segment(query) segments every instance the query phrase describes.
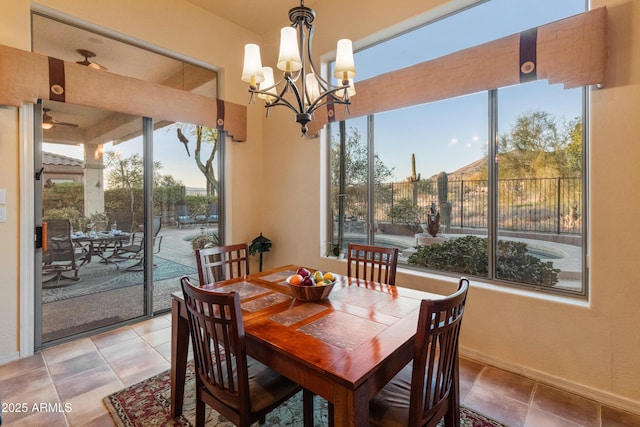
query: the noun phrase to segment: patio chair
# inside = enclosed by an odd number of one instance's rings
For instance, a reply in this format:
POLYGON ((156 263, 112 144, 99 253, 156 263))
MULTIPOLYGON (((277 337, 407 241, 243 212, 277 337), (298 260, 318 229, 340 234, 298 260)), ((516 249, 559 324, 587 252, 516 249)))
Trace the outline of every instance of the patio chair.
POLYGON ((189 205, 177 204, 175 207, 176 222, 179 229, 186 227, 184 226, 190 226, 192 229, 195 225, 195 219, 190 215, 189 205))
POLYGON ((249 274, 249 258, 248 245, 245 243, 199 249, 196 252, 199 280, 201 286, 223 280, 227 280, 237 277, 241 277, 249 274))
POLYGON ((398 254, 398 249, 349 243, 347 257, 348 261, 347 270, 347 276, 363 279, 391 285, 395 284, 398 254))
POLYGON ((228 293, 204 291, 191 284, 188 276, 182 276, 181 281, 187 312, 196 372, 196 408, 195 423, 197 427, 204 426, 205 404, 210 406, 237 426, 249 426, 257 421, 264 423, 267 414, 301 390, 300 386, 247 355, 239 293, 233 292, 228 293))
POLYGON ((459 366, 458 359, 458 339, 468 291, 469 281, 465 278, 461 278, 457 292, 443 299, 433 300, 425 300, 421 302, 418 325, 414 347, 414 360, 406 366, 370 400, 370 425, 378 427, 395 426, 436 426, 444 416, 446 427, 460 426, 459 366))
MULTIPOLYGON (((129 242, 124 244, 115 250, 113 254, 109 259, 115 262, 120 261, 137 259, 138 262, 126 268, 127 271, 140 271, 143 269, 142 264, 144 260, 144 254, 145 250, 144 245, 145 238, 144 233, 134 233, 131 234, 129 242)), ((158 235, 162 227, 162 216, 157 215, 153 217, 153 253, 155 254, 159 253, 161 249, 162 237, 158 235)))
POLYGON ((208 223, 217 223, 219 219, 218 212, 218 205, 216 204, 211 204, 209 207, 209 214, 207 220, 208 223))
POLYGON ((42 275, 54 274, 42 282, 47 283, 55 282, 54 286, 58 286, 61 280, 71 280, 76 281, 80 280, 78 273, 79 269, 88 259, 88 252, 82 247, 74 244, 71 237, 71 225, 69 220, 48 220, 46 223, 47 232, 46 239, 46 246, 43 250, 42 259, 42 275), (73 276, 64 275, 69 272, 73 272, 73 276))

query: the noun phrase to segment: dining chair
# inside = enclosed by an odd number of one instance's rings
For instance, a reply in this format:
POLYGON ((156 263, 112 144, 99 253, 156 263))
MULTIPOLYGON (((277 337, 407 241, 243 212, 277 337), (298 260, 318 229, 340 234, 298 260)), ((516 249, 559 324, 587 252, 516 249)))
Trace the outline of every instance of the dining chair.
POLYGON ((74 244, 71 235, 71 225, 70 220, 46 220, 46 246, 43 247, 42 258, 42 275, 54 274, 50 277, 44 280, 42 284, 54 282, 53 286, 58 286, 61 280, 69 280, 76 281, 80 280, 78 273, 80 267, 88 261, 88 253, 84 247, 74 244), (66 273, 73 272, 73 276, 66 275, 66 273))
POLYGON ((391 285, 395 284, 398 254, 399 249, 349 243, 348 246, 347 263, 347 275, 349 276, 391 285))
POLYGON ((218 281, 231 279, 237 277, 242 277, 250 273, 248 244, 244 243, 219 246, 196 250, 196 256, 200 286, 218 281))
POLYGON ((264 422, 266 415, 301 390, 300 386, 247 355, 245 337, 239 295, 235 292, 227 293, 203 290, 193 285, 187 276, 182 276, 181 282, 187 313, 196 373, 196 427, 204 426, 205 404, 211 407, 237 426, 248 426, 257 421, 264 422))
POLYGON ((469 281, 464 277, 460 279, 457 292, 443 299, 421 301, 418 325, 414 347, 414 359, 406 366, 370 400, 370 425, 378 427, 397 426, 435 426, 444 417, 446 427, 460 426, 458 341, 462 318, 464 313, 469 281))

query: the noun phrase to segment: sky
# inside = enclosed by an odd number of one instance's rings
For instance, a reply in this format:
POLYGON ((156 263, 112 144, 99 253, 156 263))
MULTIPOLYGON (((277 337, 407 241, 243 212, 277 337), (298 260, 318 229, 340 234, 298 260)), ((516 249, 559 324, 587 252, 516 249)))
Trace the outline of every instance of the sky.
MULTIPOLYGON (((442 171, 451 172, 485 156, 487 140, 487 94, 486 92, 375 115, 375 131, 376 151, 385 164, 393 168, 396 180, 405 180, 411 173, 411 153, 416 155, 417 172, 427 177, 442 171)), ((357 74, 355 80, 357 90, 357 81, 435 58, 469 47, 484 43, 583 12, 585 8, 585 0, 491 0, 477 6, 409 33, 355 53, 357 74)), ((565 91, 561 85, 550 85, 545 81, 538 81, 499 90, 499 132, 503 133, 510 128, 518 115, 531 110, 543 109, 563 121, 568 121, 581 113, 581 90, 565 91)), ((183 181, 187 187, 204 187, 205 181, 193 160, 194 140, 189 134, 191 157, 187 156, 184 146, 177 140, 174 129, 164 129, 154 132, 154 158, 163 165, 162 173, 183 181)), ((44 144, 43 149, 83 159, 81 147, 44 144)), ((142 151, 141 137, 115 147, 126 155, 142 151)), ((366 135, 366 118, 348 120, 347 126, 359 126, 362 136, 366 135)))
MULTIPOLYGON (((401 182, 411 175, 411 155, 416 154, 416 171, 426 177, 434 175, 441 171, 452 172, 486 155, 488 101, 487 92, 466 96, 385 113, 377 114, 374 119, 375 151, 385 164, 394 168, 394 179, 401 182)), ((584 0, 492 0, 364 50, 355 53, 356 71, 355 86, 361 80, 443 56, 470 47, 475 46, 586 11, 584 0)), ((529 111, 542 110, 549 112, 561 122, 566 122, 581 114, 581 89, 565 91, 561 84, 549 85, 547 81, 537 81, 499 90, 499 134, 509 130, 518 116, 529 111)), ((347 122, 359 128, 362 135, 366 135, 366 119, 354 119, 347 122)))

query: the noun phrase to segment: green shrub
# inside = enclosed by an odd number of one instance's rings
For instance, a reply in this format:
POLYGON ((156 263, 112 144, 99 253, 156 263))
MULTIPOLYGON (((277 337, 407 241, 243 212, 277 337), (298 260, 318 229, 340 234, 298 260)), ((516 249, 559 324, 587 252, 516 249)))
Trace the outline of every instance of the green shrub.
POLYGON ((75 207, 67 207, 65 208, 56 208, 48 209, 44 218, 43 217, 43 221, 52 220, 68 219, 70 222, 73 230, 83 230, 83 224, 80 223, 80 214, 75 207))
MULTIPOLYGON (((430 269, 446 271, 477 276, 488 277, 488 262, 487 239, 474 236, 467 236, 449 240, 439 244, 416 246, 416 252, 409 257, 408 263, 425 267, 430 269)), ((496 274, 499 279, 544 286, 552 286, 557 283, 560 270, 553 268, 552 262, 544 262, 534 256, 527 253, 527 243, 499 240, 496 274)))
POLYGON ((416 225, 423 222, 423 210, 421 207, 414 205, 411 199, 406 198, 397 201, 389 211, 389 217, 392 223, 416 225))

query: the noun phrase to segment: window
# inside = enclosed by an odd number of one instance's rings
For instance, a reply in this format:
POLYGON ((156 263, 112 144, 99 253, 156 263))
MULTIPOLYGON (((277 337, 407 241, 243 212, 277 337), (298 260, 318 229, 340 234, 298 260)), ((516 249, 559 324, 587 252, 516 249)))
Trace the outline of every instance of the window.
MULTIPOLYGON (((344 143, 338 124, 330 126, 331 168, 331 206, 333 222, 332 245, 346 248, 348 241, 398 247, 401 253, 400 263, 410 268, 488 279, 495 283, 577 295, 586 295, 585 268, 586 193, 584 88, 568 89, 542 80, 347 120, 343 123, 344 143)), ((586 4, 581 0, 564 1, 561 6, 550 0, 535 2, 493 0, 445 18, 355 54, 360 79, 371 77, 583 12, 586 4), (373 60, 381 57, 390 58, 385 62, 373 60)))

